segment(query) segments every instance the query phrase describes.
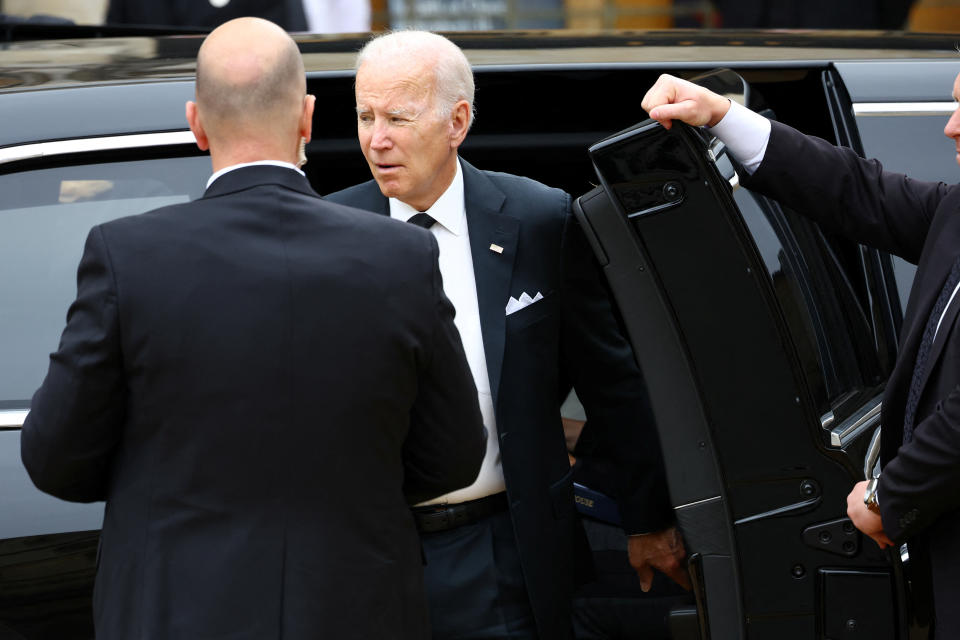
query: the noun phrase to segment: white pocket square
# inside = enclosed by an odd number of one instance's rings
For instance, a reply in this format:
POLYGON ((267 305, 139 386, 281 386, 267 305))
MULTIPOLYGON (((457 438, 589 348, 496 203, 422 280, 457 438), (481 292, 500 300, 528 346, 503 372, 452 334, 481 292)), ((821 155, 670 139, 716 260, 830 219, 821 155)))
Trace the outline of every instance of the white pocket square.
POLYGON ((538 301, 543 299, 543 295, 539 291, 532 297, 524 291, 519 298, 510 297, 506 306, 506 315, 510 315, 538 301))

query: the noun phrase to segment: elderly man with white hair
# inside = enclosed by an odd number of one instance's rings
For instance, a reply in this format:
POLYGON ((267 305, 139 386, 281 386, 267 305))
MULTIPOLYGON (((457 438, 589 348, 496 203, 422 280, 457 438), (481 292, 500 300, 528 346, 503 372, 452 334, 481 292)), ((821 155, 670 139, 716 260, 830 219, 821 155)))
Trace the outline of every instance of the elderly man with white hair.
POLYGON ((647 590, 656 567, 686 585, 683 544, 673 522, 657 435, 653 427, 644 384, 627 342, 619 332, 600 274, 571 212, 569 195, 524 177, 477 170, 457 155, 473 120, 474 82, 470 65, 460 49, 441 35, 407 30, 376 37, 358 54, 356 88, 358 138, 374 180, 331 195, 326 199, 426 226, 438 240, 444 289, 456 308, 456 320, 478 391, 484 423, 490 435, 481 471, 474 484, 420 505, 413 511, 424 544, 426 580, 434 638, 546 638, 552 640, 572 637, 570 615, 574 581, 573 558, 576 521, 570 468, 559 412, 561 390, 573 385, 585 406, 590 430, 612 450, 639 467, 621 485, 620 501, 627 531, 631 560, 647 590))

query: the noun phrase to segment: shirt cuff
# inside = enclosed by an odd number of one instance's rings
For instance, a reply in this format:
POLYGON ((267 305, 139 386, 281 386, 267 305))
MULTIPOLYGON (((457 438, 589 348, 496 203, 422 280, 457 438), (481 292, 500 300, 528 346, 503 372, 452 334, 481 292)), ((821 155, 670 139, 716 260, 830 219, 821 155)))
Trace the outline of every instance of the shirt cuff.
POLYGON ((727 113, 715 126, 706 128, 710 133, 724 143, 731 154, 744 168, 749 174, 753 174, 761 164, 769 141, 771 126, 769 120, 732 100, 731 105, 727 113))

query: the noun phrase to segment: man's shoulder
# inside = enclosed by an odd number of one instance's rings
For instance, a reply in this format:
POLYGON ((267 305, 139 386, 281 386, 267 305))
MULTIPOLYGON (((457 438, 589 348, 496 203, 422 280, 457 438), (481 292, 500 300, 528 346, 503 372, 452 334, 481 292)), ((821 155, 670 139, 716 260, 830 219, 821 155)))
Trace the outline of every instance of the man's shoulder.
POLYGON ((549 195, 557 197, 561 197, 567 195, 564 191, 558 188, 552 187, 531 178, 510 173, 487 170, 482 170, 479 172, 487 177, 499 187, 506 191, 513 191, 549 195))
POLYGON ((112 233, 121 233, 128 232, 158 224, 162 224, 180 217, 190 217, 199 201, 195 200, 163 206, 143 212, 120 217, 101 223, 99 227, 112 233))
MULTIPOLYGON (((503 172, 473 169, 481 179, 471 179, 465 175, 466 195, 468 199, 476 196, 470 192, 485 188, 482 184, 484 179, 488 180, 490 185, 505 196, 505 206, 509 209, 524 210, 527 217, 537 211, 552 216, 558 214, 565 215, 569 213, 570 197, 566 192, 558 188, 551 187, 531 178, 503 172)), ((469 169, 465 169, 465 174, 469 174, 469 169)))
MULTIPOLYGON (((201 198, 191 201, 164 206, 141 213, 115 219, 101 224, 101 228, 111 235, 147 233, 169 227, 171 232, 189 233, 197 226, 219 226, 225 218, 230 218, 255 209, 248 203, 246 193, 241 191, 219 196, 215 198, 201 198)), ((301 197, 287 203, 287 211, 296 213, 300 220, 318 220, 323 217, 328 221, 338 220, 337 225, 352 228, 356 230, 368 229, 372 232, 380 232, 387 227, 404 236, 412 230, 411 237, 418 236, 417 229, 349 202, 347 198, 334 200, 300 193, 301 197)), ((263 215, 262 211, 255 211, 256 216, 263 215)))
POLYGON ((335 192, 322 197, 325 201, 349 206, 369 211, 375 211, 379 212, 384 210, 386 199, 382 194, 377 184, 373 179, 335 192))
POLYGON ((388 215, 387 201, 380 191, 379 187, 374 180, 366 182, 323 196, 320 201, 322 205, 346 212, 359 223, 390 229, 394 233, 407 234, 411 237, 422 237, 424 230, 419 227, 394 219, 388 215))

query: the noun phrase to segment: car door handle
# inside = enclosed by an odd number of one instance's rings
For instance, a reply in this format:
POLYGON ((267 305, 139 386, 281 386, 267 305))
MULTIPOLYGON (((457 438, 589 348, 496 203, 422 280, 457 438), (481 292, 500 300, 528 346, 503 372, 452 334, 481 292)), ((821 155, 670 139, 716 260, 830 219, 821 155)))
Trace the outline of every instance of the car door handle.
POLYGON ((0 410, 0 430, 14 430, 22 428, 25 420, 30 410, 0 410))
POLYGON ((881 443, 882 426, 878 426, 875 430, 872 436, 865 455, 864 466, 864 477, 868 480, 880 477, 879 459, 881 443))

